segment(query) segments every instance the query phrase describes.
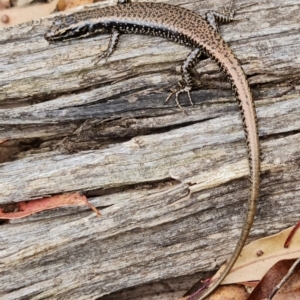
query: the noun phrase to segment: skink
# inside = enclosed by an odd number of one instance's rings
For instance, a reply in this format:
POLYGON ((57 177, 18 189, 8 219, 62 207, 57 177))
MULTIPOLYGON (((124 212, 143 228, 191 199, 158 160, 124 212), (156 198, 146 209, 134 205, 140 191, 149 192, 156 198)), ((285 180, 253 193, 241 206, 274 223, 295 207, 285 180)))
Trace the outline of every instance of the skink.
POLYGON ((175 94, 176 103, 180 106, 178 99, 180 93, 186 92, 191 102, 190 92, 192 85, 190 70, 199 60, 202 54, 215 60, 229 78, 239 106, 244 127, 247 145, 250 174, 250 191, 246 216, 240 236, 234 251, 224 270, 218 279, 202 293, 197 292, 187 298, 191 300, 202 300, 212 293, 228 274, 241 252, 250 231, 256 211, 256 204, 259 196, 260 174, 260 155, 256 113, 247 79, 239 62, 228 45, 218 32, 217 21, 227 22, 231 20, 233 16, 232 12, 227 14, 212 12, 207 13, 206 20, 196 13, 184 8, 167 4, 146 2, 136 3, 129 3, 125 2, 114 6, 99 8, 86 12, 79 12, 66 16, 57 17, 52 26, 45 34, 45 39, 51 42, 58 42, 108 33, 112 34, 108 48, 99 58, 106 57, 113 53, 118 41, 119 35, 123 33, 130 33, 160 36, 193 49, 182 65, 182 78, 177 89, 171 93, 169 97, 175 94))

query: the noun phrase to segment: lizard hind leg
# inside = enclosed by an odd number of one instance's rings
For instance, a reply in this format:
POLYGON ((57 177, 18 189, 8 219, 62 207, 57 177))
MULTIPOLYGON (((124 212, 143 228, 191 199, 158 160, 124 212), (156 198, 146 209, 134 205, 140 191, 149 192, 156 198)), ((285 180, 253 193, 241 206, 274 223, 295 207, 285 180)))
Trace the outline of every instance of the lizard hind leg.
POLYGON ((191 68, 199 61, 203 53, 202 53, 200 48, 196 48, 192 50, 192 51, 187 57, 183 63, 181 67, 182 78, 183 79, 178 82, 178 87, 175 88, 171 90, 171 92, 168 97, 167 96, 166 103, 174 94, 175 96, 175 100, 177 105, 180 109, 184 111, 183 107, 180 105, 179 100, 179 94, 183 93, 187 93, 190 102, 193 107, 193 102, 191 97, 190 92, 192 88, 192 77, 190 73, 191 68))

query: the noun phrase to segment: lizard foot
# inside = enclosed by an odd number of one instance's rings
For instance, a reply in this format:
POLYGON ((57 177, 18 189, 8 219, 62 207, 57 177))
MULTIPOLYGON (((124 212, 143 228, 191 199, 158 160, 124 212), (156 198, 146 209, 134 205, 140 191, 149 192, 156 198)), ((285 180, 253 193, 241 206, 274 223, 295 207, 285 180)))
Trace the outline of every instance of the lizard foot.
POLYGON ((187 93, 189 100, 191 104, 191 106, 194 106, 194 104, 191 98, 190 91, 192 87, 188 85, 183 84, 179 81, 178 83, 179 87, 177 88, 172 89, 171 92, 167 98, 165 102, 168 102, 173 95, 175 94, 175 101, 178 107, 184 112, 185 112, 185 110, 181 105, 179 102, 179 94, 184 93, 184 92, 187 93))
POLYGON ((232 0, 229 6, 224 6, 222 12, 221 10, 221 14, 225 16, 227 18, 227 22, 229 22, 233 20, 235 12, 237 11, 235 10, 237 9, 233 8, 233 3, 234 1, 232 0))

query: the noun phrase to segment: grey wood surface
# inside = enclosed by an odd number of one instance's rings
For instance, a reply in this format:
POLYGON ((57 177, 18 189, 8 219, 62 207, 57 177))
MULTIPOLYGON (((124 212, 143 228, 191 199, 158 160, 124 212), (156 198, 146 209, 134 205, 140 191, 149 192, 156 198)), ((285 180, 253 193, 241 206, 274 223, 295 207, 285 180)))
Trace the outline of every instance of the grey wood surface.
MULTIPOLYGON (((0 229, 0 299, 165 299, 176 299, 207 271, 217 268, 230 256, 239 235, 245 212, 249 185, 246 150, 242 126, 236 102, 224 75, 210 59, 201 61, 194 70, 195 88, 192 93, 195 106, 190 108, 186 95, 180 98, 187 114, 177 108, 173 101, 165 102, 169 90, 180 78, 180 65, 190 50, 158 37, 134 35, 121 36, 117 51, 106 61, 102 60, 96 66, 93 60, 107 47, 109 35, 48 46, 42 35, 51 24, 53 16, 42 20, 6 29, 0 31, 0 140, 5 141, 0 146, 0 204, 4 205, 66 192, 81 191, 101 210, 102 218, 97 218, 93 212, 84 207, 66 207, 43 212, 26 218, 2 223, 0 229), (110 297, 103 295, 131 288, 136 288, 110 297)), ((221 27, 221 33, 238 57, 249 79, 257 108, 262 157, 261 192, 257 215, 249 241, 277 232, 300 220, 299 182, 300 102, 299 90, 300 68, 300 1, 268 1, 236 1, 237 11, 235 21, 221 27)), ((169 1, 197 11, 203 16, 206 11, 228 5, 227 1, 169 1)))

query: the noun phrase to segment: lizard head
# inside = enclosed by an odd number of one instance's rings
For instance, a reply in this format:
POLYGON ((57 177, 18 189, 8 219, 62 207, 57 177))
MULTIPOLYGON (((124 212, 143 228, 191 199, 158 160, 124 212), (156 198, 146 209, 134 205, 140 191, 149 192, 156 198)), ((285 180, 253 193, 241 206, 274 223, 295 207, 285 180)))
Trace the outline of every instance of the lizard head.
POLYGON ((101 24, 97 24, 98 26, 90 22, 83 20, 79 21, 71 15, 70 16, 60 17, 56 17, 52 25, 48 31, 44 34, 44 38, 51 43, 86 37, 91 36, 107 32, 105 26, 101 26, 101 24))

